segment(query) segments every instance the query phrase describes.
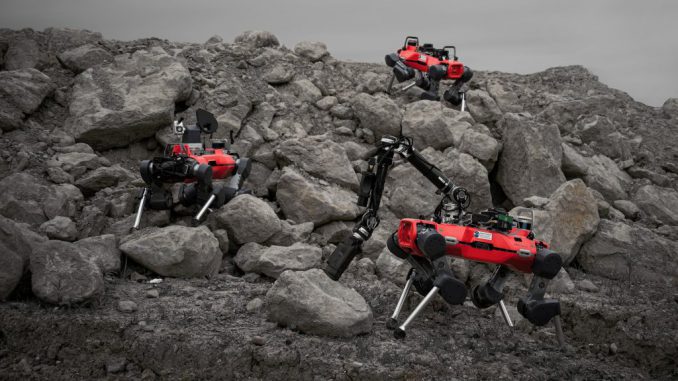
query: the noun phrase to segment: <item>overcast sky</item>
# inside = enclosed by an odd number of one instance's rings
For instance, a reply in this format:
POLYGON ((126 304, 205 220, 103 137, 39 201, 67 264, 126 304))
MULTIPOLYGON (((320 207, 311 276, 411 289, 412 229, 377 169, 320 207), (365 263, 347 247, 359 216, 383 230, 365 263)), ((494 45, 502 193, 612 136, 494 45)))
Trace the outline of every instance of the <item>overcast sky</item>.
POLYGON ((406 35, 418 35, 422 41, 438 45, 455 44, 461 61, 474 69, 529 73, 555 66, 580 64, 588 68, 606 84, 627 92, 636 99, 650 105, 659 106, 669 97, 678 97, 678 0, 625 1, 621 0, 486 0, 445 1, 363 0, 328 1, 318 0, 265 1, 244 0, 0 0, 0 27, 18 28, 29 27, 39 30, 52 26, 90 29, 103 33, 104 37, 125 40, 153 36, 178 41, 203 42, 216 33, 229 42, 243 30, 261 29, 273 32, 283 44, 291 48, 300 40, 316 40, 325 42, 333 56, 344 60, 382 62, 385 54, 397 49, 406 35))

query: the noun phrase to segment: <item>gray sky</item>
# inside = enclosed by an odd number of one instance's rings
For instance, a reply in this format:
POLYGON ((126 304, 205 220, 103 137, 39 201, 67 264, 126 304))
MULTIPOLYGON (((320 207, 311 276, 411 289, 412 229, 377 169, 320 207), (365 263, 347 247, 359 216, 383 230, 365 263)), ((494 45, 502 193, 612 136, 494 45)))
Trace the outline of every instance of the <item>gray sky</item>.
POLYGON ((417 35, 423 41, 438 45, 453 44, 457 46, 460 59, 474 69, 529 73, 555 66, 578 64, 586 66, 606 84, 627 92, 636 99, 650 105, 659 106, 669 97, 678 97, 678 1, 670 0, 625 1, 621 0, 486 0, 443 1, 365 0, 325 1, 321 0, 260 1, 255 0, 0 0, 0 27, 18 28, 29 27, 39 30, 52 26, 83 28, 102 32, 104 37, 125 40, 153 36, 178 41, 202 42, 217 33, 229 42, 242 30, 259 29, 272 31, 285 46, 292 47, 301 40, 325 41, 334 57, 357 61, 383 62, 383 56, 399 47, 406 35, 417 35))

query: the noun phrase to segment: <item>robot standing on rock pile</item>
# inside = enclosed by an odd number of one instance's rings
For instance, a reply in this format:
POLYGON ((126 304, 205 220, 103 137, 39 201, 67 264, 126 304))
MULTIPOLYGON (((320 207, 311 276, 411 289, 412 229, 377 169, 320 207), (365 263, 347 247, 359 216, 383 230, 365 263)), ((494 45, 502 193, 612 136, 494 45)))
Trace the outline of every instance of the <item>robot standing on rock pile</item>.
POLYGON ((186 207, 201 205, 193 220, 193 225, 199 224, 209 208, 217 208, 225 204, 238 194, 247 193, 242 188, 243 183, 250 173, 251 163, 249 159, 240 157, 227 149, 228 142, 224 140, 210 139, 211 147, 207 148, 201 134, 213 134, 218 129, 218 123, 213 114, 199 108, 196 113, 197 125, 184 126, 183 118, 174 122, 174 133, 182 139, 180 143, 166 145, 164 156, 140 162, 140 173, 147 186, 142 190, 134 227, 139 228, 142 214, 145 207, 157 210, 171 209, 173 205, 172 193, 163 185, 182 182, 179 194, 179 202, 186 207), (226 183, 214 183, 214 179, 225 179, 231 177, 226 183))

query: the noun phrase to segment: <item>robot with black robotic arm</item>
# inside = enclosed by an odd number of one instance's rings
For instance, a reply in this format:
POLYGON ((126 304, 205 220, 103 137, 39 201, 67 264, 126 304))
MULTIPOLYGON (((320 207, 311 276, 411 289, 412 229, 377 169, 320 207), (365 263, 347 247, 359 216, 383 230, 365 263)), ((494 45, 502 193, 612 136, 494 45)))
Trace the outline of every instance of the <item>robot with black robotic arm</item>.
POLYGON ((210 208, 218 208, 240 193, 245 193, 241 186, 250 173, 251 165, 250 160, 230 151, 228 147, 232 141, 217 139, 211 139, 211 135, 218 129, 218 124, 214 115, 200 108, 196 112, 196 125, 184 125, 183 118, 174 122, 173 131, 176 136, 181 137, 181 142, 167 144, 163 156, 140 162, 140 173, 147 186, 142 189, 134 226, 135 230, 139 228, 144 208, 160 210, 173 208, 173 199, 170 190, 166 189, 165 184, 182 183, 179 193, 179 200, 182 205, 189 207, 199 205, 200 207, 192 222, 194 226, 200 223, 210 208), (207 147, 202 134, 210 134, 211 147, 207 147), (225 183, 212 180, 229 179, 225 183))
POLYGON ((534 238, 531 217, 518 218, 515 222, 504 210, 492 209, 476 214, 468 214, 463 211, 470 205, 470 196, 466 189, 455 185, 441 170, 427 160, 415 149, 411 138, 383 136, 374 155, 368 162, 368 169, 362 176, 358 197, 358 205, 366 208, 351 234, 340 243, 328 258, 325 272, 331 279, 338 280, 380 223, 378 212, 388 171, 396 154, 402 156, 436 187, 443 198, 431 220, 402 219, 398 230, 387 240, 387 246, 394 255, 407 261, 412 267, 394 313, 387 323, 387 327, 394 330, 395 338, 403 339, 407 328, 436 294, 440 294, 446 302, 452 305, 462 304, 466 300, 467 292, 466 285, 455 277, 445 256, 497 265, 496 270, 487 282, 473 289, 471 299, 478 309, 498 305, 507 324, 513 326, 503 301, 503 287, 513 271, 535 274, 526 296, 519 300, 518 311, 531 323, 540 326, 554 320, 559 343, 564 345, 560 318, 560 305, 558 300, 544 298, 546 287, 563 266, 560 255, 548 249, 548 244, 534 238), (399 325, 397 319, 412 285, 424 298, 403 324, 399 325))
POLYGON ((462 86, 472 79, 473 73, 471 69, 458 60, 456 46, 448 45, 440 49, 434 48, 432 44, 426 43, 420 46, 418 37, 408 36, 405 40, 403 47, 395 53, 391 53, 385 56, 386 65, 392 68, 393 73, 387 88, 387 92, 391 92, 394 81, 403 82, 414 79, 412 83, 404 87, 403 91, 415 85, 425 90, 421 94, 420 99, 438 101, 440 98, 438 94, 440 81, 445 79, 454 80, 453 84, 443 93, 443 99, 456 106, 461 105, 461 111, 465 111, 465 93, 462 86), (450 59, 450 50, 453 54, 450 59))

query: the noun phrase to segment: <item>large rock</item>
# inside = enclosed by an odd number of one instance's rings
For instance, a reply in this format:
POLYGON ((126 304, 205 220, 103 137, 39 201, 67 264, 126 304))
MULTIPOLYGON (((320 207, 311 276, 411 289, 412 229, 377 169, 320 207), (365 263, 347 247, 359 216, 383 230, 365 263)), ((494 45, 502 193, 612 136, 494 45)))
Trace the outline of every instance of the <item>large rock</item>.
POLYGON ((46 238, 31 231, 27 225, 19 223, 7 218, 0 216, 0 302, 8 297, 16 287, 26 271, 31 253, 35 250, 40 243, 46 241, 46 238))
POLYGON ((314 83, 307 79, 300 79, 296 80, 289 85, 291 90, 296 97, 301 100, 310 103, 314 103, 322 98, 322 92, 314 83))
POLYGON ((40 227, 41 232, 51 239, 67 241, 74 241, 77 239, 78 233, 76 225, 69 217, 57 216, 52 219, 43 223, 40 227))
POLYGON ((272 85, 279 85, 287 83, 293 79, 294 75, 294 71, 287 67, 281 64, 277 64, 272 67, 265 72, 262 76, 263 80, 272 85))
MULTIPOLYGON (((389 172, 385 188, 388 198, 387 205, 399 218, 415 218, 421 216, 430 217, 441 198, 436 192, 437 188, 431 183, 418 171, 411 165, 406 163, 396 167, 389 172)), ((446 150, 444 154, 429 148, 421 152, 425 158, 440 169, 455 185, 464 187, 470 192, 472 199, 470 210, 475 211, 483 210, 492 206, 490 187, 487 170, 482 164, 466 153, 460 153, 452 148, 446 150)))
POLYGON ((77 211, 79 203, 84 199, 82 193, 72 185, 66 184, 47 186, 43 185, 39 179, 25 172, 20 172, 6 177, 0 181, 0 194, 4 195, 0 199, 0 214, 15 220, 32 224, 40 224, 49 219, 59 216, 73 217, 77 211))
POLYGON ((501 144, 495 139, 487 134, 476 131, 468 127, 462 135, 458 149, 462 152, 467 153, 476 158, 488 171, 492 171, 497 160, 501 146, 501 144))
POLYGON ((267 240, 266 244, 281 246, 290 246, 298 242, 307 241, 314 229, 314 225, 313 222, 306 222, 298 224, 293 224, 286 220, 281 220, 281 231, 273 235, 267 240))
POLYGON ((422 150, 429 146, 439 150, 443 150, 454 143, 453 131, 457 123, 455 119, 456 111, 443 106, 441 102, 435 102, 426 100, 422 100, 410 104, 406 106, 402 121, 402 135, 413 138, 414 146, 422 150))
POLYGON ((265 301, 265 309, 268 319, 281 325, 294 327, 303 332, 325 336, 344 337, 350 337, 364 333, 368 333, 372 330, 373 315, 369 306, 362 297, 354 290, 332 280, 321 269, 313 269, 301 272, 289 271, 283 272, 268 292, 265 301))
POLYGON ((264 201, 252 195, 240 195, 231 200, 214 214, 217 226, 227 229, 229 238, 239 245, 251 242, 261 243, 267 240, 275 234, 281 231, 281 222, 273 209, 264 201))
POLYGON ((642 210, 646 214, 655 218, 661 222, 668 225, 678 225, 678 192, 669 188, 664 188, 653 185, 645 185, 637 190, 634 196, 634 201, 642 210))
POLYGON ((0 301, 4 301, 12 293, 19 283, 23 276, 25 271, 25 266, 27 262, 20 253, 10 248, 2 241, 0 241, 0 268, 0 301))
POLYGON ((498 161, 497 180, 504 192, 515 205, 522 204, 522 200, 533 195, 547 197, 565 181, 565 177, 561 170, 562 149, 559 129, 554 124, 540 124, 524 114, 516 114, 508 113, 500 122, 500 126, 504 129, 503 136, 503 150, 498 161))
POLYGON ((173 118, 174 104, 188 99, 192 90, 192 82, 190 74, 183 64, 160 48, 153 48, 148 51, 140 50, 130 55, 117 55, 111 64, 94 67, 80 74, 76 78, 69 107, 70 116, 66 122, 64 129, 79 141, 85 142, 98 149, 104 149, 125 146, 134 141, 154 135, 158 129, 170 124, 173 118))
MULTIPOLYGON (((563 184, 552 194, 547 204, 542 209, 534 212, 533 230, 537 238, 548 243, 551 249, 559 253, 566 265, 574 259, 583 243, 587 241, 596 232, 600 219, 598 214, 597 201, 581 179, 574 179, 563 184)), ((510 213, 515 215, 518 210, 514 209, 510 213)))
POLYGON ((387 279, 398 285, 402 286, 405 284, 407 275, 412 267, 408 262, 395 256, 386 248, 384 248, 379 255, 375 263, 377 275, 381 278, 387 279))
POLYGON ((44 34, 47 38, 48 46, 50 51, 62 52, 63 51, 87 44, 95 44, 99 42, 103 39, 101 33, 83 29, 61 28, 55 28, 51 27, 44 30, 44 34))
POLYGON ((57 56, 62 65, 77 74, 82 72, 93 66, 109 63, 113 60, 113 55, 107 51, 101 48, 91 44, 87 44, 63 52, 57 56))
POLYGON ((597 233, 583 245, 579 254, 576 259, 585 271, 608 278, 625 280, 632 279, 647 282, 655 282, 666 279, 675 281, 678 276, 678 265, 675 259, 675 254, 678 250, 678 244, 637 225, 633 227, 622 222, 615 222, 607 220, 601 220, 597 233))
POLYGON ((30 267, 32 275, 32 289, 34 294, 43 301, 54 304, 65 305, 90 301, 103 292, 104 286, 103 274, 97 265, 88 259, 85 250, 71 243, 60 241, 49 241, 42 243, 30 256, 30 267))
POLYGON ((339 144, 332 141, 325 135, 313 136, 300 139, 292 139, 282 142, 275 151, 275 154, 280 167, 293 164, 310 174, 341 186, 357 190, 358 186, 358 179, 344 148, 339 144))
POLYGON ((109 167, 101 167, 89 172, 77 180, 75 184, 78 187, 86 194, 93 194, 105 188, 116 186, 134 179, 134 175, 128 170, 118 165, 114 165, 109 167))
POLYGON ((598 115, 591 115, 580 119, 574 125, 574 130, 579 136, 583 142, 588 144, 593 151, 614 159, 616 158, 627 159, 631 157, 630 146, 627 138, 617 131, 615 123, 609 117, 598 115))
POLYGON ((588 186, 598 191, 604 196, 606 200, 612 201, 622 199, 627 199, 628 197, 625 189, 631 185, 632 181, 629 175, 625 172, 621 170, 613 160, 605 156, 600 155, 596 155, 586 159, 588 165, 586 174, 584 180, 588 186))
POLYGON ((478 89, 470 90, 466 93, 466 99, 468 103, 468 108, 475 121, 482 123, 493 123, 501 119, 502 115, 502 111, 497 105, 495 101, 486 91, 478 89))
POLYGON ((357 197, 355 193, 344 190, 335 186, 323 185, 304 176, 289 166, 284 168, 277 187, 276 197, 282 211, 286 217, 298 223, 311 221, 317 226, 336 220, 352 220, 358 216, 360 210, 356 204, 357 197))
POLYGON ((296 243, 290 246, 273 246, 267 247, 254 243, 249 243, 242 246, 234 258, 234 262, 245 272, 254 272, 266 275, 273 278, 278 278, 283 271, 290 270, 306 270, 320 266, 322 259, 322 251, 319 247, 301 243, 296 243))
POLYGON ((568 144, 564 143, 562 144, 563 154, 562 159, 561 168, 564 174, 569 177, 584 177, 588 173, 588 169, 589 165, 587 159, 580 154, 572 147, 568 144))
POLYGON ((29 115, 36 111, 46 97, 55 89, 51 79, 47 76, 39 71, 34 69, 20 69, 22 70, 4 71, 0 71, 0 130, 5 131, 13 130, 21 127, 25 118, 29 115))
POLYGON ((39 45, 35 40, 28 38, 19 38, 11 42, 4 58, 5 64, 4 62, 5 69, 9 71, 34 68, 45 61, 45 56, 39 45))
POLYGON ((142 230, 126 239, 120 246, 121 251, 147 268, 163 276, 182 277, 186 278, 195 277, 211 276, 217 273, 221 263, 222 255, 217 238, 212 234, 206 226, 192 228, 173 225, 163 228, 151 228, 142 230))
POLYGON ((95 236, 82 239, 73 243, 87 252, 87 258, 94 262, 99 267, 103 273, 115 273, 120 271, 121 261, 121 252, 118 248, 116 236, 112 234, 107 234, 99 236, 95 236))
POLYGON ((326 46, 323 42, 302 41, 295 45, 294 49, 295 53, 310 60, 312 62, 319 61, 325 56, 329 54, 326 46))
POLYGON ((388 135, 399 136, 401 131, 400 122, 401 124, 401 117, 400 110, 397 104, 384 94, 371 95, 364 93, 360 93, 351 99, 351 105, 356 116, 359 120, 362 127, 373 131, 377 140, 383 135, 388 135))
POLYGON ((250 45, 257 48, 264 47, 274 47, 279 46, 279 42, 276 36, 272 32, 255 30, 253 31, 246 31, 235 37, 234 42, 240 44, 245 44, 250 45))

